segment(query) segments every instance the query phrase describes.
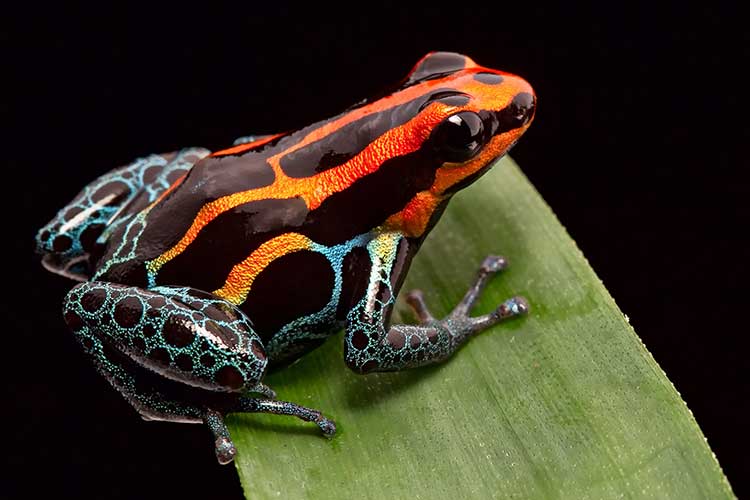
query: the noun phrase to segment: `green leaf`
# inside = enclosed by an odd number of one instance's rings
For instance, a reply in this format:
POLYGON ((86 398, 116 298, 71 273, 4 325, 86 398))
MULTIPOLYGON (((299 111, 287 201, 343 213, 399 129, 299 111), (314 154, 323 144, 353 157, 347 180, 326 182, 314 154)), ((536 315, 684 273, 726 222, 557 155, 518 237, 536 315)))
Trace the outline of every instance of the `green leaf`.
MULTIPOLYGON (((504 299, 518 293, 528 298, 532 308, 529 317, 511 320, 473 338, 447 363, 404 372, 361 376, 350 373, 343 363, 341 334, 298 363, 265 379, 284 399, 317 408, 336 421, 340 432, 330 441, 322 437, 316 427, 291 418, 262 415, 234 415, 229 418, 231 433, 239 451, 236 464, 247 498, 385 499, 390 498, 661 498, 733 498, 733 494, 690 411, 642 343, 555 216, 513 162, 506 157, 474 185, 457 195, 415 260, 403 289, 422 288, 435 316, 444 316, 461 297, 486 254, 504 254, 511 267, 489 285, 474 313, 489 312, 504 299)), ((395 321, 414 319, 400 300, 395 321)))

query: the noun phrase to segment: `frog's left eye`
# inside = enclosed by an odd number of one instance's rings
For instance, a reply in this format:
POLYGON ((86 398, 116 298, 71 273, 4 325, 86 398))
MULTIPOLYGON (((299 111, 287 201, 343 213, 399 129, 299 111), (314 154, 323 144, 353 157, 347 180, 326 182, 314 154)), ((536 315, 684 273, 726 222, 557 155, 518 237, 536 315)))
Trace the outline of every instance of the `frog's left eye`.
POLYGON ((448 117, 437 126, 432 135, 435 147, 444 161, 453 162, 463 162, 475 156, 481 149, 485 141, 484 126, 482 120, 477 113, 470 111, 462 111, 448 117))

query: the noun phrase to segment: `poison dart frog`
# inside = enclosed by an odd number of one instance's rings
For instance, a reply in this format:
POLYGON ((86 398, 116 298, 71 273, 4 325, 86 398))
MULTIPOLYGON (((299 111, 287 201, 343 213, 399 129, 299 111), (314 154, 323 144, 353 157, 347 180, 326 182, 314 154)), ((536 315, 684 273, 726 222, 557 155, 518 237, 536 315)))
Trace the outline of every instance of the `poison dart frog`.
POLYGON ((391 92, 362 102, 333 117, 295 131, 237 141, 230 147, 214 152, 198 147, 144 157, 93 180, 38 233, 35 243, 47 270, 81 281, 64 297, 63 319, 99 371, 145 419, 206 423, 212 434, 219 463, 231 462, 236 452, 223 418, 229 412, 259 412, 294 416, 316 424, 325 436, 333 436, 336 425, 319 411, 276 399, 274 391, 263 383, 265 372, 291 363, 343 328, 345 365, 357 373, 401 370, 443 361, 475 333, 529 310, 522 297, 509 298, 490 314, 471 318, 470 310, 490 277, 507 266, 502 256, 486 257, 465 297, 445 319, 435 319, 417 290, 406 296, 420 323, 415 325, 390 324, 393 305, 413 257, 454 194, 476 180, 522 136, 533 119, 536 98, 530 84, 515 75, 483 67, 459 53, 435 52, 426 55, 391 92))

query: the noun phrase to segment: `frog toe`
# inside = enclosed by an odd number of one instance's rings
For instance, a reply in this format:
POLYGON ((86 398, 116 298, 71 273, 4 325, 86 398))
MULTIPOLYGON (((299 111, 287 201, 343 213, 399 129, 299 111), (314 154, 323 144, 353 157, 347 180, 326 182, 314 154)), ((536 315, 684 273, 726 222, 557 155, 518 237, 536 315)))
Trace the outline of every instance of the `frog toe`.
POLYGON ((234 459, 237 453, 237 449, 229 437, 222 436, 218 436, 215 442, 215 451, 218 462, 223 465, 231 463, 234 459))
POLYGON ((325 437, 329 438, 334 436, 336 432, 336 427, 335 422, 329 419, 322 417, 320 421, 317 424, 323 433, 325 437))

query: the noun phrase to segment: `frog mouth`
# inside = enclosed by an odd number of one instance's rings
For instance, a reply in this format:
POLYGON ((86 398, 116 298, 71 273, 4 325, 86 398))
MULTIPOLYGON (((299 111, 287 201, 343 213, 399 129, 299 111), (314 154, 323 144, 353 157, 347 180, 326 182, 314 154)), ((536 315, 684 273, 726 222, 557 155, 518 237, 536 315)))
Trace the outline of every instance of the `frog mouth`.
POLYGON ((63 260, 59 254, 52 254, 50 253, 43 256, 41 261, 42 265, 46 270, 73 280, 83 282, 88 281, 87 263, 89 256, 87 253, 68 260, 63 260))

